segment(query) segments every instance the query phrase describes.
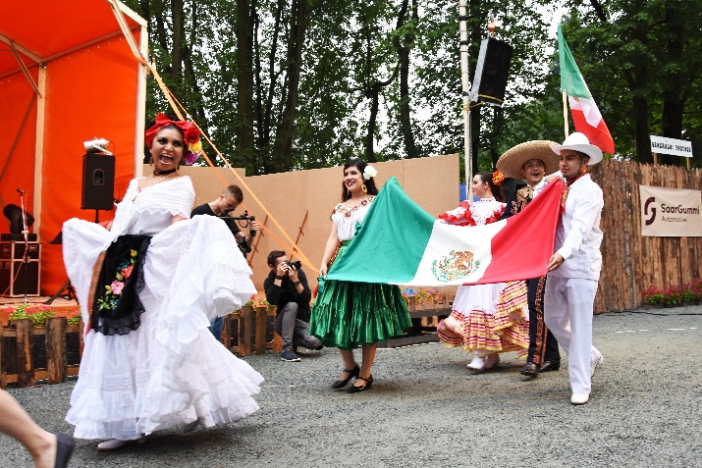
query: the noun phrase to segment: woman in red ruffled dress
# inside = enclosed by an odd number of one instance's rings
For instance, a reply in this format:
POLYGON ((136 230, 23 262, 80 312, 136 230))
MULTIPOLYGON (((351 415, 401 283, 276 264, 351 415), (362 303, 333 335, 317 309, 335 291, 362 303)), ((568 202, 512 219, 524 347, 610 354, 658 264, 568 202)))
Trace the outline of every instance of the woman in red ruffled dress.
MULTIPOLYGON (((527 289, 525 281, 469 286, 460 286, 457 291, 450 316, 438 324, 438 334, 441 341, 448 346, 455 347, 462 346, 465 350, 474 354, 473 361, 466 366, 472 370, 480 372, 494 367, 499 361, 499 353, 515 351, 521 356, 525 356, 528 350, 529 341, 528 326, 527 289)), ((501 187, 494 183, 492 173, 481 172, 474 176, 471 191, 478 201, 465 201, 457 208, 438 217, 448 224, 463 226, 477 226, 489 224, 499 220, 504 212, 506 205, 501 187)))

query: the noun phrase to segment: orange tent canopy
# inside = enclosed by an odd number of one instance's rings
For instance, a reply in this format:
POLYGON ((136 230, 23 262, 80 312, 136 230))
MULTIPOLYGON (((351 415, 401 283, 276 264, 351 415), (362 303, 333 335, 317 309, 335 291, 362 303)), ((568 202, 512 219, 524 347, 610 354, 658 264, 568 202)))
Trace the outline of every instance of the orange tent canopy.
MULTIPOLYGON (((73 0, 66 2, 43 0, 24 0, 20 2, 2 2, 0 20, 0 205, 20 204, 18 189, 26 191, 25 206, 35 219, 32 231, 38 233, 41 244, 41 294, 52 295, 67 279, 62 258, 61 246, 49 244, 59 234, 63 222, 73 217, 94 221, 96 212, 81 210, 83 141, 99 137, 112 141, 116 159, 115 198, 120 199, 126 190, 129 180, 141 172, 145 102, 145 68, 133 54, 115 16, 111 3, 104 0, 73 0)), ((145 21, 120 2, 116 2, 142 54, 147 55, 148 36, 145 21)), ((9 226, 0 220, 0 234, 9 232, 9 226)), ((112 218, 112 212, 103 212, 99 214, 102 221, 112 218)))

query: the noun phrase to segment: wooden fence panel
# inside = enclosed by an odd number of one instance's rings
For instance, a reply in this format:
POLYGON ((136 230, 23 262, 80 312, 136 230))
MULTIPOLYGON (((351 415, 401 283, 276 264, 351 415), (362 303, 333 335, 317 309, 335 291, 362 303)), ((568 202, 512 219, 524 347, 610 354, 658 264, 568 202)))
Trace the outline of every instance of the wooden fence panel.
POLYGON ((688 284, 702 276, 700 256, 702 249, 702 238, 670 238, 641 236, 641 226, 639 185, 700 190, 701 186, 699 169, 688 170, 682 167, 642 165, 628 161, 605 160, 591 169, 592 178, 603 188, 605 205, 602 215, 601 227, 604 233, 602 248, 603 264, 595 306, 596 313, 636 308, 643 304, 643 291, 650 287, 664 288, 688 284))

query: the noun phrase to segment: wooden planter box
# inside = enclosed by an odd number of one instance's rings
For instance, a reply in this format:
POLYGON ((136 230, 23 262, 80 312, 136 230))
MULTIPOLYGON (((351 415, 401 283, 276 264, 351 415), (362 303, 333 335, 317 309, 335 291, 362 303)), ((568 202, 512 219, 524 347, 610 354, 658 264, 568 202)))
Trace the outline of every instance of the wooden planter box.
POLYGON ((16 384, 20 387, 32 386, 36 380, 46 380, 51 384, 65 382, 68 376, 77 375, 82 349, 82 325, 67 325, 66 317, 54 317, 47 320, 45 327, 34 327, 31 321, 27 319, 12 321, 8 327, 0 327, 0 387, 4 388, 9 384, 16 384))
POLYGON ((244 306, 238 311, 226 316, 221 339, 223 345, 240 356, 259 355, 270 349, 275 352, 282 352, 282 340, 274 331, 275 310, 269 311, 264 307, 253 308, 249 306, 244 306))
MULTIPOLYGON (((77 376, 83 349, 83 325, 68 325, 65 317, 48 318, 44 327, 34 327, 30 319, 12 321, 8 327, 0 327, 0 388, 5 388, 9 384, 15 384, 20 387, 32 386, 38 380, 46 380, 50 384, 66 382, 67 377, 77 376)), ((274 331, 275 311, 267 311, 266 307, 253 308, 245 305, 239 312, 226 316, 221 342, 231 351, 243 356, 264 354, 266 350, 282 352, 282 340, 274 331)))

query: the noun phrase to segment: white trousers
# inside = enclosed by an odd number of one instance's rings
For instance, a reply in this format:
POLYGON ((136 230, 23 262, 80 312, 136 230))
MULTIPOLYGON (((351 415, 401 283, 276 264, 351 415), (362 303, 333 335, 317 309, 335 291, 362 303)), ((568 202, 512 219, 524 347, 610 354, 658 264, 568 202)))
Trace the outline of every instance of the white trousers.
POLYGON ((596 358, 599 353, 592 345, 592 321, 595 295, 598 285, 597 281, 585 279, 562 278, 549 276, 546 285, 544 305, 544 320, 546 325, 569 356, 568 368, 571 388, 573 393, 584 394, 589 394, 591 390, 591 373, 590 368, 591 360, 596 358))

